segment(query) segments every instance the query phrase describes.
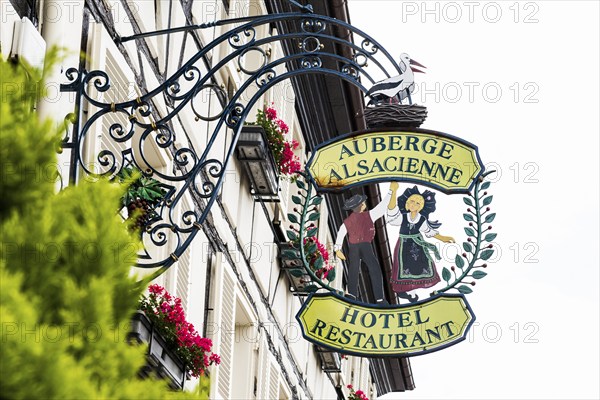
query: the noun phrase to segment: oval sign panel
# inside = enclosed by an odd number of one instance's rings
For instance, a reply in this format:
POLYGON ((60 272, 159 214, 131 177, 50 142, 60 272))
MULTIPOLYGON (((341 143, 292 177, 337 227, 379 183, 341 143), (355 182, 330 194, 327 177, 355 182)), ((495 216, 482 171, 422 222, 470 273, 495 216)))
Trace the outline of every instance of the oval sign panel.
POLYGON ((336 191, 375 182, 397 180, 425 185, 446 193, 466 193, 471 189, 475 181, 484 170, 476 146, 459 138, 439 132, 421 129, 388 129, 375 131, 365 131, 342 136, 316 147, 313 155, 308 163, 307 168, 319 191, 336 191))
POLYGON ((296 317, 300 324, 305 338, 317 345, 333 349, 339 352, 354 355, 373 357, 394 356, 415 356, 443 349, 464 340, 469 329, 476 317, 462 294, 444 294, 412 305, 392 306, 370 306, 328 293, 324 294, 318 293, 310 296, 299 311, 296 317))

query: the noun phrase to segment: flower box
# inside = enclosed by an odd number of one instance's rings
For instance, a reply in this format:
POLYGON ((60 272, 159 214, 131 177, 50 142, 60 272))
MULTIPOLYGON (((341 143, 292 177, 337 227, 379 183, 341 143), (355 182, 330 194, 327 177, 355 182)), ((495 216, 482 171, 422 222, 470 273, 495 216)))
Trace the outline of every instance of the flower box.
MULTIPOLYGON (((307 294, 316 291, 318 288, 310 275, 307 274, 300 255, 300 251, 293 245, 293 242, 286 242, 280 244, 279 248, 281 257, 281 267, 285 272, 289 279, 296 294, 307 294)), ((304 249, 307 255, 307 260, 309 260, 309 266, 316 276, 323 281, 332 282, 335 278, 335 268, 334 264, 330 263, 329 254, 325 248, 316 237, 305 238, 304 249)))
POLYGON ((254 194, 260 196, 274 196, 278 194, 279 188, 279 182, 277 170, 275 162, 268 145, 264 128, 257 125, 247 125, 242 128, 236 147, 236 155, 238 159, 242 164, 250 180, 251 186, 254 194))
POLYGON ((321 360, 322 371, 327 372, 341 372, 341 357, 339 353, 334 351, 329 350, 318 346, 314 346, 321 360))
POLYGON ((301 259, 298 254, 298 250, 294 248, 291 244, 286 242, 280 245, 281 267, 283 269, 289 280, 294 294, 303 295, 310 293, 311 292, 305 289, 309 286, 314 285, 311 277, 306 273, 301 259))
POLYGON ((153 324, 142 311, 137 311, 132 318, 131 325, 131 331, 128 336, 130 341, 134 340, 139 344, 144 343, 148 343, 147 364, 140 373, 143 377, 150 376, 153 372, 160 377, 168 380, 170 387, 176 390, 183 390, 185 380, 189 377, 183 361, 172 351, 168 347, 164 339, 154 328, 153 324))

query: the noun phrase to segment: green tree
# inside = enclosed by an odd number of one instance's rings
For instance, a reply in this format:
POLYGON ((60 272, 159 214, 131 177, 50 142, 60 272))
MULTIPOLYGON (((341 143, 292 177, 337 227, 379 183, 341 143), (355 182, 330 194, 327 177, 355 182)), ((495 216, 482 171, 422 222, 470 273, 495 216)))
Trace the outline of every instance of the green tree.
POLYGON ((125 341, 131 315, 144 288, 137 286, 129 274, 140 246, 139 240, 128 232, 125 224, 116 212, 125 188, 106 181, 81 183, 56 193, 54 180, 56 164, 55 152, 60 138, 51 121, 39 121, 32 109, 41 92, 36 84, 41 75, 27 75, 22 67, 0 61, 0 135, 1 191, 0 221, 1 237, 0 260, 0 398, 174 398, 191 397, 191 393, 171 392, 164 381, 138 379, 137 373, 145 361, 145 346, 130 346, 125 341))

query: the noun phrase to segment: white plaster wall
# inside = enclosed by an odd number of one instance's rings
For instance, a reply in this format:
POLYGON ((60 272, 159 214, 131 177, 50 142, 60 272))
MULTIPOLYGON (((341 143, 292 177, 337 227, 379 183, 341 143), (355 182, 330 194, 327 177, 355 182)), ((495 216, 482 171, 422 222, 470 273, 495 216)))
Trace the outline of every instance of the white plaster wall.
MULTIPOLYGON (((273 340, 281 358, 279 370, 284 369, 294 385, 298 385, 297 368, 303 375, 314 398, 336 398, 335 389, 321 369, 320 362, 312 346, 302 338, 294 317, 301 305, 299 299, 291 294, 286 276, 280 276, 274 239, 262 207, 251 199, 248 180, 237 161, 233 158, 227 167, 221 198, 223 210, 216 203, 213 207, 210 220, 225 248, 221 249, 232 257, 219 256, 220 262, 213 265, 213 276, 216 268, 227 268, 238 273, 236 287, 236 315, 246 315, 238 321, 255 326, 262 324, 273 340), (267 309, 262 299, 266 299, 271 311, 267 309), (286 343, 292 353, 287 354, 286 343)), ((211 284, 206 277, 209 239, 200 232, 191 246, 191 268, 187 312, 189 320, 197 327, 205 326, 205 290, 211 284)), ((221 1, 195 1, 192 8, 194 22, 198 23, 226 17, 265 13, 264 3, 253 1, 231 1, 230 13, 226 14, 221 1)), ((179 114, 180 120, 175 121, 177 143, 182 146, 192 146, 201 152, 216 123, 197 121, 190 109, 186 108, 179 114)), ((167 27, 170 2, 159 0, 155 14, 154 3, 147 0, 129 1, 134 11, 133 17, 142 30, 163 29, 167 27)), ((170 51, 166 55, 167 37, 144 39, 157 63, 160 71, 174 72, 178 67, 183 34, 175 34, 169 38, 170 51)), ((285 96, 275 96, 269 93, 254 106, 249 115, 249 120, 253 120, 257 109, 272 100, 298 139, 302 140, 294 110, 295 97, 289 85, 284 83, 279 89, 285 96)), ((160 82, 145 55, 139 55, 136 42, 129 42, 123 46, 132 65, 126 65, 125 58, 121 60, 123 69, 142 76, 150 90, 158 86, 160 82)), ((47 25, 48 38, 77 50, 81 37, 81 22, 61 20, 47 25)), ((120 1, 105 1, 112 8, 116 31, 122 36, 131 35, 133 31, 130 20, 120 1)), ((209 155, 220 160, 231 143, 232 131, 222 128, 209 155)), ((10 34, 8 26, 15 19, 8 1, 2 0, 1 6, 3 22, 0 28, 2 48, 5 53, 5 43, 10 34)), ((238 86, 242 80, 235 62, 230 62, 224 73, 218 75, 218 84, 225 87, 229 76, 238 86)), ((203 114, 219 113, 220 107, 213 92, 196 105, 203 114)), ((183 25, 184 17, 180 2, 172 2, 172 26, 183 25)), ((223 32, 224 28, 212 28, 197 31, 205 44, 223 32)), ((72 109, 72 103, 65 102, 43 106, 57 115, 72 109)), ((249 388, 255 373, 235 375, 236 383, 249 388)), ((189 40, 184 49, 184 61, 195 54, 198 48, 189 40)), ((169 109, 162 99, 158 98, 156 103, 160 114, 164 116, 169 109)), ((214 66, 226 53, 222 50, 215 52, 211 61, 214 66)), ((331 243, 331 234, 325 230, 319 236, 324 243, 331 243)), ((283 54, 280 47, 276 45, 271 47, 272 57, 279 57, 283 54)), ((172 171, 170 154, 163 157, 166 163, 165 171, 172 171)), ((280 373, 279 384, 289 392, 288 384, 280 373)), ((197 64, 202 74, 208 72, 203 62, 197 64)), ((169 277, 165 275, 157 279, 158 283, 165 284, 169 277)), ((92 63, 101 61, 101 53, 89 56, 96 58, 92 63)), ((75 59, 67 59, 64 65, 76 65, 75 59)), ((271 219, 274 212, 273 204, 267 206, 271 219)), ((282 199, 284 208, 290 197, 282 199)), ((307 397, 299 388, 299 397, 307 397)), ((237 347, 247 349, 245 342, 237 347)), ((337 282, 342 282, 340 269, 337 282)), ((245 357, 256 352, 245 352, 245 357)), ((216 296, 215 291, 211 289, 211 296, 216 296)), ((217 309, 209 312, 218 313, 217 309)))

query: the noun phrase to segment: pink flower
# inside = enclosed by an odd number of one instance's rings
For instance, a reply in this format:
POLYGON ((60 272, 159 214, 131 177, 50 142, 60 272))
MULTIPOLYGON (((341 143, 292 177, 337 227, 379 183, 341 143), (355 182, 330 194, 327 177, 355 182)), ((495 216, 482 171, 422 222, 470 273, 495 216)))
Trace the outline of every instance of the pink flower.
POLYGON ((352 384, 348 384, 347 387, 349 389, 353 389, 353 385, 352 384))
POLYGON ((159 285, 155 284, 148 286, 148 288, 149 292, 155 294, 160 294, 165 289, 159 285))
POLYGON ((289 132, 289 128, 288 126, 283 120, 279 119, 276 122, 279 127, 284 134, 285 134, 289 132))
POLYGON ((271 105, 258 112, 257 117, 257 123, 264 128, 270 150, 279 170, 278 172, 283 175, 290 175, 294 174, 302 169, 299 159, 293 152, 299 145, 297 141, 293 140, 289 141, 283 136, 289 132, 289 126, 282 120, 277 118, 277 112, 271 105))
POLYGON ((275 109, 271 107, 268 107, 265 111, 266 117, 270 120, 276 120, 277 116, 277 113, 275 109))
POLYGON ((210 363, 217 363, 221 360, 218 355, 213 354, 208 358, 213 344, 210 339, 201 337, 192 324, 186 321, 185 313, 181 304, 181 299, 172 296, 162 287, 158 285, 152 285, 148 288, 149 296, 140 301, 139 307, 151 321, 156 329, 163 337, 167 343, 184 362, 193 376, 197 377, 204 374, 210 363))

